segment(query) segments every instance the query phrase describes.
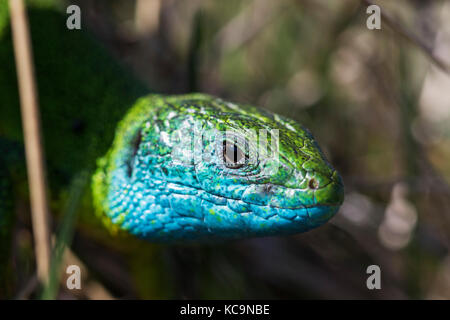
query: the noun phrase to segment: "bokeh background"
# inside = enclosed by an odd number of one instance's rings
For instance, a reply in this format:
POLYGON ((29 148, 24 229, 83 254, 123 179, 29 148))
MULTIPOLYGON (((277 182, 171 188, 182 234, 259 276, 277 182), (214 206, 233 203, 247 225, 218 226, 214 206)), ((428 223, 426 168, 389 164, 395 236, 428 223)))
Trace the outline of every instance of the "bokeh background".
MULTIPOLYGON (((132 257, 125 249, 99 242, 77 229, 65 261, 82 265, 85 286, 75 292, 66 289, 64 272, 57 297, 62 299, 81 298, 221 298, 422 299, 450 299, 450 289, 450 1, 422 1, 418 0, 376 1, 383 13, 381 30, 369 30, 366 26, 368 1, 350 0, 189 0, 85 0, 69 2, 81 6, 83 30, 91 32, 96 40, 120 63, 154 92, 168 93, 205 92, 233 101, 256 105, 299 121, 312 131, 330 161, 342 175, 346 191, 345 202, 336 217, 320 228, 297 236, 254 239, 199 246, 163 246, 142 244, 140 251, 132 257), (382 290, 368 290, 366 268, 374 264, 381 267, 382 290)), ((16 298, 36 297, 31 230, 25 219, 15 227, 14 245, 15 255, 14 293, 16 298)), ((69 3, 61 0, 59 7, 63 14, 69 3)))

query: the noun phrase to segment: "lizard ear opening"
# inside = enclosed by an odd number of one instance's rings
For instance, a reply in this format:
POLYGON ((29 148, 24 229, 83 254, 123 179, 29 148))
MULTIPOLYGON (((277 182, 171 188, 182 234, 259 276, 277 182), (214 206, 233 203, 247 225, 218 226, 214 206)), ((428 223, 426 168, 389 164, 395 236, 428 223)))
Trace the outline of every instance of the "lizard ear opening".
POLYGON ((142 140, 142 133, 140 129, 135 136, 132 141, 131 151, 131 155, 130 156, 127 160, 127 174, 130 179, 132 177, 135 157, 137 154, 140 144, 142 140))

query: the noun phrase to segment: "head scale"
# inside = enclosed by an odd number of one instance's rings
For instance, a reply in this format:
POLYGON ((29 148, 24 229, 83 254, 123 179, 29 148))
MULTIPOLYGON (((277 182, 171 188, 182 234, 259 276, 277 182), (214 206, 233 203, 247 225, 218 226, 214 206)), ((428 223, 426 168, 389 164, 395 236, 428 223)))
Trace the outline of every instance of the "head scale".
POLYGON ((305 231, 325 223, 336 213, 343 200, 343 185, 340 176, 327 161, 309 131, 294 121, 261 110, 251 106, 233 104, 214 97, 198 94, 182 96, 150 96, 139 100, 119 126, 111 150, 99 163, 99 168, 94 176, 94 197, 98 207, 114 225, 140 237, 156 241, 170 241, 238 238, 269 235, 292 234, 305 231))

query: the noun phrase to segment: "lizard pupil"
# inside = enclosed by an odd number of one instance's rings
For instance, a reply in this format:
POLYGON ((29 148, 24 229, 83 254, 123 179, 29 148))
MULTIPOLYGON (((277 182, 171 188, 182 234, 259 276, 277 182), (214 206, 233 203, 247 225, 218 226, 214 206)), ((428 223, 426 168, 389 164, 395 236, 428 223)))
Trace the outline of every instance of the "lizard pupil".
POLYGON ((244 154, 240 148, 234 143, 227 141, 223 141, 223 159, 226 167, 232 169, 237 169, 243 166, 244 165, 243 161, 245 158, 244 154))

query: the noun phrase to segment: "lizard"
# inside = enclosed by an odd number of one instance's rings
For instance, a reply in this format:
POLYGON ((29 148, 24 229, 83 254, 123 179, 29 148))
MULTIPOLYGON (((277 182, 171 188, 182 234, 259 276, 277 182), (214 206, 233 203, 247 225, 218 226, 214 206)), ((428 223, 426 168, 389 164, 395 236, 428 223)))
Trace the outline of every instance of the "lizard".
MULTIPOLYGON (((342 178, 327 160, 313 136, 305 127, 290 119, 249 105, 230 102, 210 95, 197 93, 177 95, 148 94, 148 89, 124 70, 87 32, 66 30, 64 17, 47 2, 31 1, 29 12, 33 50, 38 86, 52 209, 59 212, 67 187, 76 173, 86 170, 92 174, 92 181, 80 214, 83 220, 100 227, 99 219, 112 235, 126 233, 151 242, 172 243, 191 241, 203 242, 251 237, 293 234, 306 231, 326 223, 338 210, 343 201, 344 193, 342 178), (264 157, 246 135, 261 132, 277 130, 276 157, 264 157), (240 132, 229 139, 228 132, 240 132)), ((17 157, 4 156, 13 152, 10 142, 22 143, 17 84, 6 2, 1 2, 0 7, 0 101, 1 108, 0 136, 6 149, 2 154, 0 222, 3 260, 7 259, 13 208, 11 204, 12 194, 23 193, 24 175, 10 169, 18 164, 17 157)))

